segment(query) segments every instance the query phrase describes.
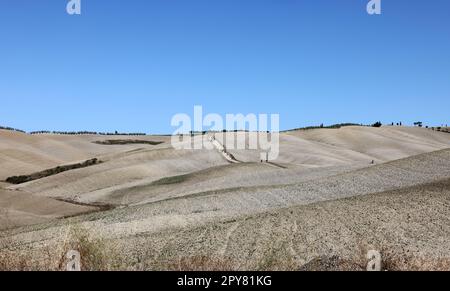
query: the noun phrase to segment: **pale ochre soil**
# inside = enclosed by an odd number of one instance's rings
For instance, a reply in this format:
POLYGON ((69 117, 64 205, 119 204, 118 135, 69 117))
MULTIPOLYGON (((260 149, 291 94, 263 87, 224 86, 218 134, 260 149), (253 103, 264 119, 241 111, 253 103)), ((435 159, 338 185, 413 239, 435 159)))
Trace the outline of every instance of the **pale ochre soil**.
MULTIPOLYGON (((450 169, 450 149, 450 134, 417 128, 397 127, 349 127, 338 129, 322 129, 281 133, 280 157, 272 165, 259 162, 259 152, 250 150, 230 151, 242 164, 230 164, 214 149, 176 151, 170 144, 170 137, 147 136, 138 138, 165 143, 157 145, 99 145, 91 142, 107 138, 99 136, 64 136, 44 135, 36 136, 0 131, 0 179, 93 158, 100 158, 105 163, 67 172, 19 185, 0 184, 0 224, 4 230, 1 234, 2 240, 7 240, 8 249, 19 252, 32 252, 37 257, 41 248, 61 244, 61 234, 75 224, 105 239, 118 248, 128 267, 132 269, 164 269, 181 257, 207 256, 212 259, 229 261, 234 269, 299 269, 304 264, 312 270, 350 260, 351 266, 362 265, 361 253, 371 247, 383 250, 398 264, 397 255, 420 261, 424 268, 437 268, 433 262, 448 258, 449 233, 447 217, 450 213, 449 189, 450 169), (93 205, 107 205, 116 209, 102 211, 93 205), (321 257, 327 264, 314 262, 321 257)), ((396 268, 409 268, 406 262, 396 268)))

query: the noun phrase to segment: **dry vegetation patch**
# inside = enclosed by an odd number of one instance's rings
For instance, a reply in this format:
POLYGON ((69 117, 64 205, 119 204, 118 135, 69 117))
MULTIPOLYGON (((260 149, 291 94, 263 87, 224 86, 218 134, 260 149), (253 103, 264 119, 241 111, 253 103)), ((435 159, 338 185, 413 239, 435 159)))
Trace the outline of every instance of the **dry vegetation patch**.
POLYGON ((140 140, 120 139, 115 139, 113 140, 96 141, 92 143, 103 145, 120 145, 137 144, 141 144, 158 145, 163 143, 165 142, 159 141, 154 141, 140 140))
POLYGON ((34 173, 29 175, 13 176, 6 179, 6 182, 13 184, 20 184, 40 179, 67 171, 77 169, 83 168, 95 165, 102 163, 103 162, 96 158, 80 163, 74 164, 61 166, 34 173))

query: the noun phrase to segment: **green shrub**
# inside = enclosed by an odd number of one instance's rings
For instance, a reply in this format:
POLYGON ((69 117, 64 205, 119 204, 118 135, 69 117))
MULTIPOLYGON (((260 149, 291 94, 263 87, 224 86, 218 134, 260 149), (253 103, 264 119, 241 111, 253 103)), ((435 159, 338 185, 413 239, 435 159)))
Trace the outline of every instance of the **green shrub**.
POLYGON ((378 121, 378 122, 375 123, 371 126, 374 127, 378 128, 382 126, 382 123, 378 121))

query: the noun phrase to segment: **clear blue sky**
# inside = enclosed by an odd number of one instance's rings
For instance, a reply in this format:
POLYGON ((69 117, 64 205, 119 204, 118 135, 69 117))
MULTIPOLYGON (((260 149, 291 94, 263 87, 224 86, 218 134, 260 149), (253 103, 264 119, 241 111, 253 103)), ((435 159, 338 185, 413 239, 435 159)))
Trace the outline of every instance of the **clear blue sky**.
POLYGON ((30 131, 44 129, 58 130, 141 131, 152 133, 171 133, 175 129, 170 126, 172 115, 181 112, 192 114, 194 105, 202 105, 207 113, 279 113, 282 129, 325 123, 351 122, 364 123, 400 121, 406 122, 421 121, 435 125, 449 122, 450 113, 450 0, 382 0, 382 16, 369 16, 364 9, 368 0, 110 0, 82 0, 82 16, 68 16, 65 10, 67 0, 0 0, 0 123, 30 131))

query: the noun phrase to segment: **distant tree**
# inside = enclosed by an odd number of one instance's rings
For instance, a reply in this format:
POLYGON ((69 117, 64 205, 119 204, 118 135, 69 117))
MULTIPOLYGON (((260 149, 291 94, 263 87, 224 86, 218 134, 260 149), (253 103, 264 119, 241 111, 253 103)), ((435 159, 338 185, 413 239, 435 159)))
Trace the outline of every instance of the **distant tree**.
POLYGON ((375 123, 371 126, 374 127, 378 128, 382 126, 382 123, 379 121, 375 123))
POLYGON ((8 127, 0 126, 0 129, 11 131, 21 132, 22 133, 27 133, 24 131, 16 128, 8 127))

